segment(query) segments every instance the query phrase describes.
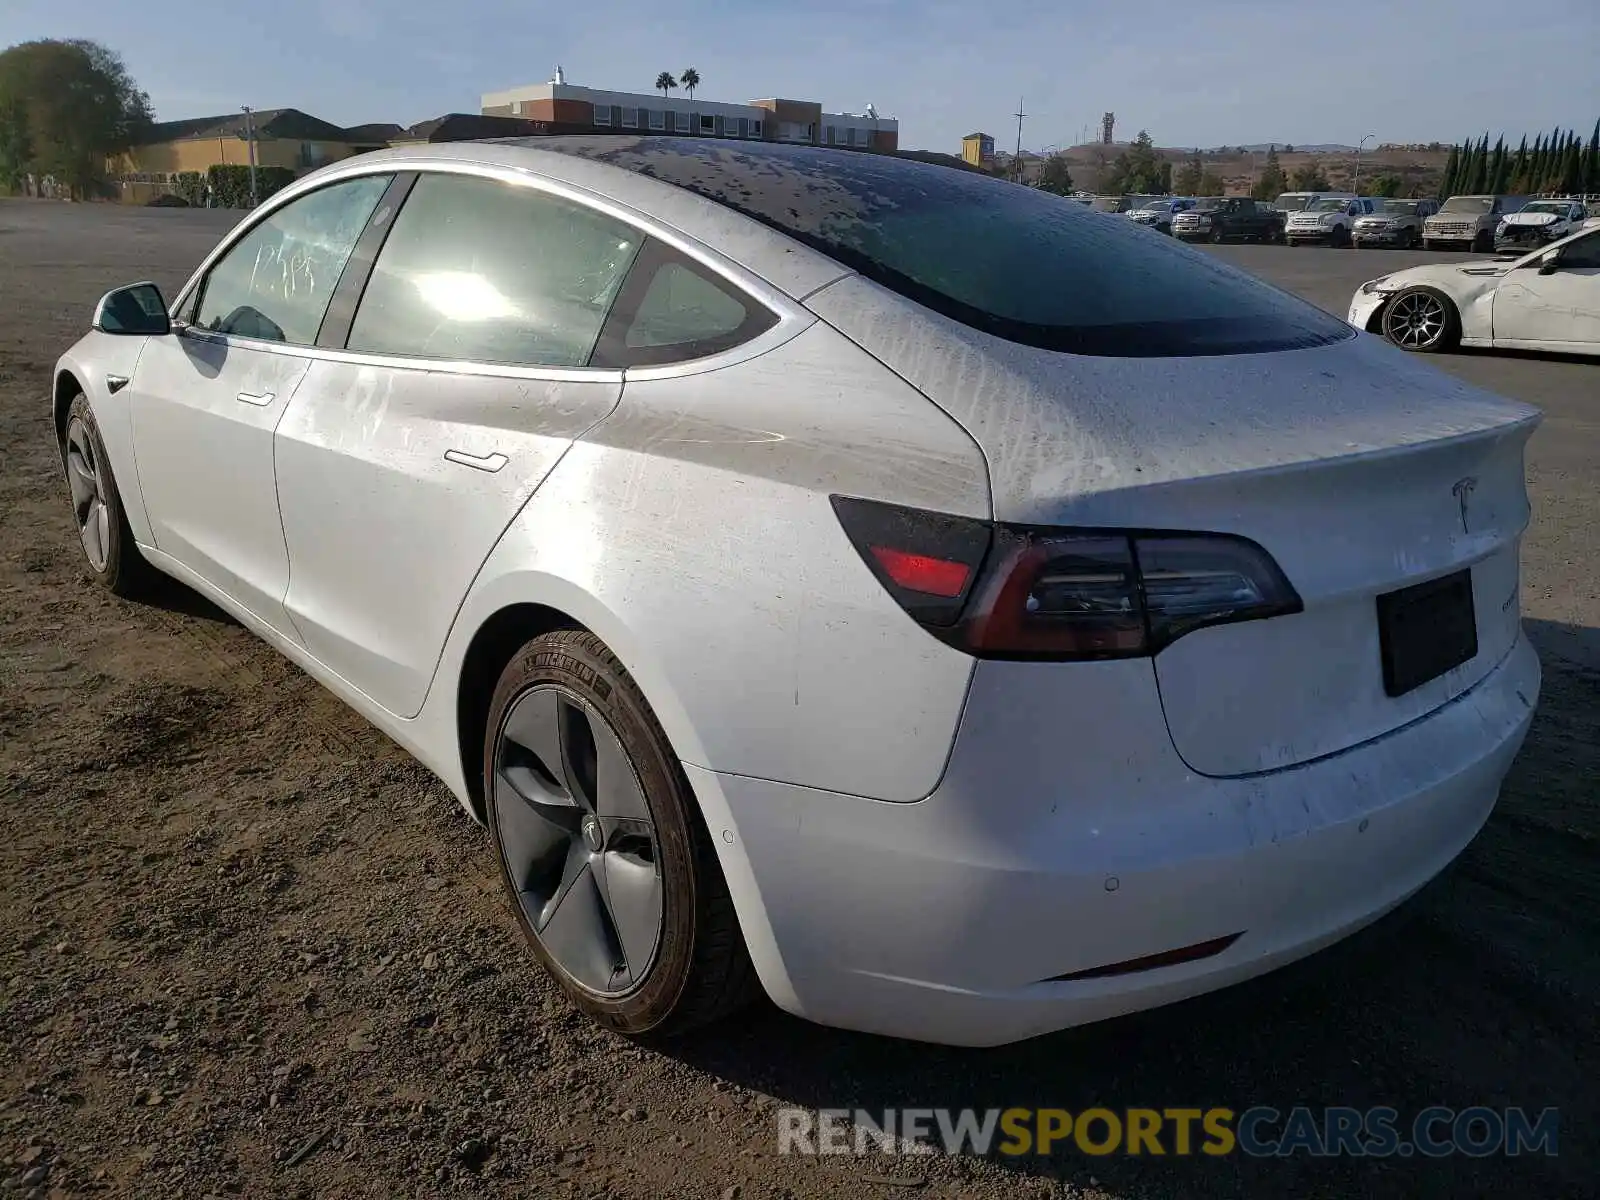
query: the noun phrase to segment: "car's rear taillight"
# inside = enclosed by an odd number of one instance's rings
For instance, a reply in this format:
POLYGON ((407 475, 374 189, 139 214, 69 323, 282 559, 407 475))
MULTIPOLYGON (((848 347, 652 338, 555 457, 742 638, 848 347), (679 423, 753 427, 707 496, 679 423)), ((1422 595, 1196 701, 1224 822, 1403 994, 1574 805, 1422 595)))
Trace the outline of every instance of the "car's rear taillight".
POLYGON ((1093 659, 1150 656, 1189 631, 1212 625, 1300 612, 1301 600, 1270 555, 1256 543, 1235 535, 1104 530, 1067 530, 1005 525, 837 496, 832 501, 844 529, 868 566, 906 611, 936 637, 976 657, 1007 659, 1093 659))

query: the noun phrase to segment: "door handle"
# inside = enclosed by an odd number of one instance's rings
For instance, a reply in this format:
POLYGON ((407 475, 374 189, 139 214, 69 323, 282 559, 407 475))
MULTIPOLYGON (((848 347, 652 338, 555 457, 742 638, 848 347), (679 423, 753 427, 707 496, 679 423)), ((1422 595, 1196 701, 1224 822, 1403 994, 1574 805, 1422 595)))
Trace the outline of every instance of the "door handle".
POLYGON ((275 394, 271 392, 252 393, 240 391, 235 398, 240 402, 260 407, 269 406, 275 399, 275 394))
POLYGON ((471 454, 455 449, 447 449, 444 454, 446 460, 456 464, 491 473, 500 471, 510 461, 504 454, 496 452, 481 456, 471 454))

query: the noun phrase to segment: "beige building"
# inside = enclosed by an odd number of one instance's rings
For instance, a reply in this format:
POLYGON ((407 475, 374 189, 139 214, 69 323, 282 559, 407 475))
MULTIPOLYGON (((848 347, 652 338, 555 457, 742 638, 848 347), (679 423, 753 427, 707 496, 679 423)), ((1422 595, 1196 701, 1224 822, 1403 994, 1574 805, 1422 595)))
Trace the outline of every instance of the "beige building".
MULTIPOLYGON (((242 112, 152 125, 139 144, 109 164, 111 176, 125 202, 139 203, 167 191, 174 175, 191 172, 204 173, 213 165, 249 165, 251 149, 246 115, 242 112)), ((282 167, 299 173, 369 150, 384 147, 401 129, 396 125, 371 125, 345 129, 291 108, 261 110, 251 115, 257 167, 282 167)))

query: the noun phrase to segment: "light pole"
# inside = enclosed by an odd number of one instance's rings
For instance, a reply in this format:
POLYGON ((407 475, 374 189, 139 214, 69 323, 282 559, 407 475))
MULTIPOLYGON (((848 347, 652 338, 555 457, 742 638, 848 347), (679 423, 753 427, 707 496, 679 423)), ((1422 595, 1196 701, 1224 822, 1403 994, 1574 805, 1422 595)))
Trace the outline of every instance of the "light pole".
POLYGON ((1360 174, 1361 156, 1365 141, 1375 138, 1376 134, 1370 133, 1363 136, 1359 141, 1356 155, 1352 191, 1359 192, 1358 186, 1360 174))
POLYGON ((242 106, 242 110, 245 116, 250 185, 251 207, 254 208, 258 203, 255 138, 252 109, 248 106, 242 106))

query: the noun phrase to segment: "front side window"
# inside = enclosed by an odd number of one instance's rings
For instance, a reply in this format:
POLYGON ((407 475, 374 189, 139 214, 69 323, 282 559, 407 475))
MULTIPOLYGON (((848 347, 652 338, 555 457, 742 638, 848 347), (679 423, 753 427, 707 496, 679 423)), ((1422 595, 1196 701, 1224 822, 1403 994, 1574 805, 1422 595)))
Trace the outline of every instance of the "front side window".
MULTIPOLYGON (((1575 239, 1560 250, 1559 264, 1565 269, 1587 269, 1600 268, 1600 233, 1595 233, 1575 239)), ((1600 287, 1600 280, 1596 280, 1596 285, 1600 287)))
POLYGON ((207 331, 298 345, 313 346, 337 282, 356 243, 392 176, 363 176, 316 190, 275 210, 246 233, 210 271, 201 287, 193 323, 207 331))
POLYGON ((586 365, 615 296, 644 238, 638 230, 588 208, 546 193, 478 177, 424 173, 410 192, 378 257, 352 324, 347 346, 354 351, 454 360, 566 367, 586 365))

